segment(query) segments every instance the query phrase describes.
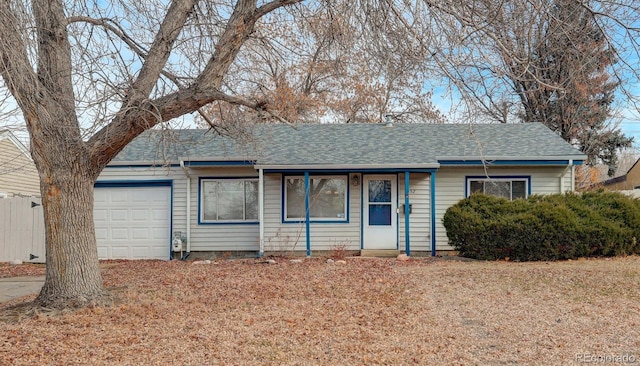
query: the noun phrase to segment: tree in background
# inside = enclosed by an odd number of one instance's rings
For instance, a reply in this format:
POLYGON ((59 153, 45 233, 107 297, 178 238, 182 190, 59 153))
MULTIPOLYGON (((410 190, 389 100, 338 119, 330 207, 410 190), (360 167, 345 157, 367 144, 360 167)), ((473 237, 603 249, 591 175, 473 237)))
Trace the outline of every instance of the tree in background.
POLYGON ((609 174, 613 174, 616 168, 618 150, 630 146, 633 140, 626 137, 612 120, 615 92, 625 96, 629 106, 635 106, 632 81, 638 78, 638 69, 624 60, 620 52, 626 52, 627 57, 637 57, 637 23, 640 18, 640 12, 636 4, 630 1, 616 2, 601 1, 547 0, 497 2, 486 0, 472 0, 464 2, 446 2, 432 5, 441 18, 438 24, 450 24, 441 29, 450 46, 434 50, 433 56, 447 77, 461 95, 470 115, 480 115, 489 120, 503 122, 542 122, 587 155, 589 164, 603 163, 610 166, 609 174), (624 41, 632 46, 624 50, 624 41))
MULTIPOLYGON (((615 56, 607 43, 601 29, 597 25, 592 14, 579 3, 571 0, 555 0, 547 18, 541 18, 541 38, 536 40, 531 57, 531 63, 538 73, 538 78, 533 80, 514 80, 514 88, 522 102, 523 110, 521 119, 525 122, 542 122, 568 142, 573 144, 588 156, 588 163, 592 165, 601 162, 608 166, 608 175, 614 175, 617 165, 617 152, 623 148, 630 147, 633 139, 627 137, 617 128, 609 128, 608 121, 611 116, 611 106, 618 83, 611 75, 611 67, 615 62, 615 56)), ((514 72, 522 72, 520 65, 511 63, 514 72)))
MULTIPOLYGON (((389 114, 397 122, 429 123, 443 122, 444 118, 431 102, 432 94, 430 88, 424 86, 431 66, 422 55, 408 51, 411 43, 409 32, 398 23, 391 10, 393 3, 375 2, 332 1, 323 5, 296 4, 283 12, 269 14, 258 26, 238 56, 239 62, 233 65, 233 79, 228 83, 261 105, 269 105, 280 112, 275 120, 306 123, 328 122, 333 123, 379 123, 389 114)), ((274 119, 274 115, 267 116, 254 109, 219 101, 206 108, 208 114, 200 119, 200 126, 211 126, 222 132, 248 120, 265 120, 265 116, 274 119)), ((421 31, 421 37, 430 38, 428 31, 421 31)))

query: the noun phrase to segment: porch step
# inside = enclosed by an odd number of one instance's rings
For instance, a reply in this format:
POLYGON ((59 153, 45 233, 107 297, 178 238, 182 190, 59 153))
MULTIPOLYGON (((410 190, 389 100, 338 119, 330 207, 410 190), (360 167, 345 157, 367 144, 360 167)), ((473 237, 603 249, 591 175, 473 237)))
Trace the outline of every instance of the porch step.
POLYGON ((399 250, 377 250, 371 249, 367 250, 363 249, 359 254, 363 257, 383 257, 388 258, 397 257, 402 252, 399 250))

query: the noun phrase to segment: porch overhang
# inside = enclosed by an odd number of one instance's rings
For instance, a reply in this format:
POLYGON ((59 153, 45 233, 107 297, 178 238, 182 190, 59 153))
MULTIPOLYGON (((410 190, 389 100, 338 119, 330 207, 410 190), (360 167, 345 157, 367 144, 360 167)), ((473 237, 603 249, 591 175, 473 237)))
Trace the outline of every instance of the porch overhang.
POLYGON ((255 169, 264 169, 264 173, 303 173, 307 171, 314 173, 402 173, 406 172, 417 173, 429 173, 437 171, 441 164, 427 164, 379 165, 375 164, 357 165, 333 165, 329 164, 299 165, 263 165, 257 164, 255 169))

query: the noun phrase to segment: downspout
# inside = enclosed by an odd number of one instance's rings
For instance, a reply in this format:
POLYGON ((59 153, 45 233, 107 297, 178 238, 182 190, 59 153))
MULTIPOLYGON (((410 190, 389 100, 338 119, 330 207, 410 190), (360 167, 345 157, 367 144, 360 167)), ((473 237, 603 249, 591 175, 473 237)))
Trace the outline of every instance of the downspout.
POLYGON ((259 207, 259 252, 258 257, 264 256, 264 173, 262 168, 258 169, 259 177, 258 197, 259 203, 258 201, 259 207))
POLYGON ((574 192, 575 192, 575 166, 573 163, 573 159, 569 160, 569 164, 571 167, 571 191, 574 192))
POLYGON ((405 179, 404 196, 405 200, 404 204, 405 226, 405 251, 407 256, 410 256, 411 252, 410 247, 410 220, 409 216, 410 212, 410 201, 409 197, 410 187, 410 174, 408 170, 404 172, 405 179))
POLYGON ((571 180, 570 191, 574 191, 575 190, 574 179, 574 169, 575 167, 572 159, 570 159, 567 166, 560 176, 560 193, 565 193, 566 190, 564 180, 566 175, 569 170, 571 170, 571 180))
POLYGON ((191 183, 190 176, 188 170, 185 166, 183 160, 181 160, 180 165, 187 179, 186 180, 186 232, 187 248, 186 252, 182 255, 181 260, 185 260, 190 255, 191 237, 190 239, 191 227, 190 221, 191 215, 191 206, 190 189, 191 183))
POLYGON ((310 196, 309 198, 310 193, 309 180, 309 171, 305 171, 304 175, 305 195, 305 215, 306 237, 306 253, 307 257, 311 257, 310 229, 310 196))
POLYGON ((435 198, 436 196, 435 191, 436 187, 435 180, 436 179, 435 174, 435 170, 430 173, 430 195, 431 217, 431 256, 434 257, 436 256, 436 209, 435 198))

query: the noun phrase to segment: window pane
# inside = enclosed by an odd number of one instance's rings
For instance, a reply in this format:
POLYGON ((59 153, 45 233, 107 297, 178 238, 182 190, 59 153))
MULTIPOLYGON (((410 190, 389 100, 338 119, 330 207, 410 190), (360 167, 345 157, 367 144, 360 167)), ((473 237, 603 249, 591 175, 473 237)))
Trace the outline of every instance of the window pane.
POLYGON ((245 220, 258 220, 258 182, 254 181, 245 181, 245 220))
POLYGON ((478 193, 484 193, 484 182, 482 181, 471 181, 470 184, 470 190, 469 194, 478 193))
POLYGON ((388 226, 391 225, 391 204, 369 204, 369 226, 380 226, 384 225, 388 226))
POLYGON ((521 198, 523 199, 526 198, 526 182, 524 181, 513 181, 512 184, 512 199, 516 199, 521 198))
POLYGON ((217 220, 217 182, 205 181, 203 184, 203 201, 202 205, 203 215, 203 220, 217 220))
POLYGON ((218 220, 243 220, 244 202, 244 186, 242 181, 222 181, 218 183, 218 220))
POLYGON ((314 178, 310 180, 310 218, 345 219, 346 189, 346 178, 314 178))
POLYGON ((286 178, 286 206, 287 218, 305 218, 305 199, 304 180, 300 178, 286 178))
POLYGON ((511 199, 511 186, 510 182, 506 181, 485 181, 485 193, 488 194, 509 199, 511 199))
POLYGON ((391 202, 391 180, 369 180, 369 202, 391 202))
MULTIPOLYGON (((338 219, 342 220, 346 218, 346 200, 347 178, 318 178, 310 177, 309 182, 309 200, 310 210, 309 214, 311 218, 319 219, 338 219)), ((306 215, 305 210, 305 197, 304 178, 286 178, 286 218, 300 219, 304 219, 306 215)))

